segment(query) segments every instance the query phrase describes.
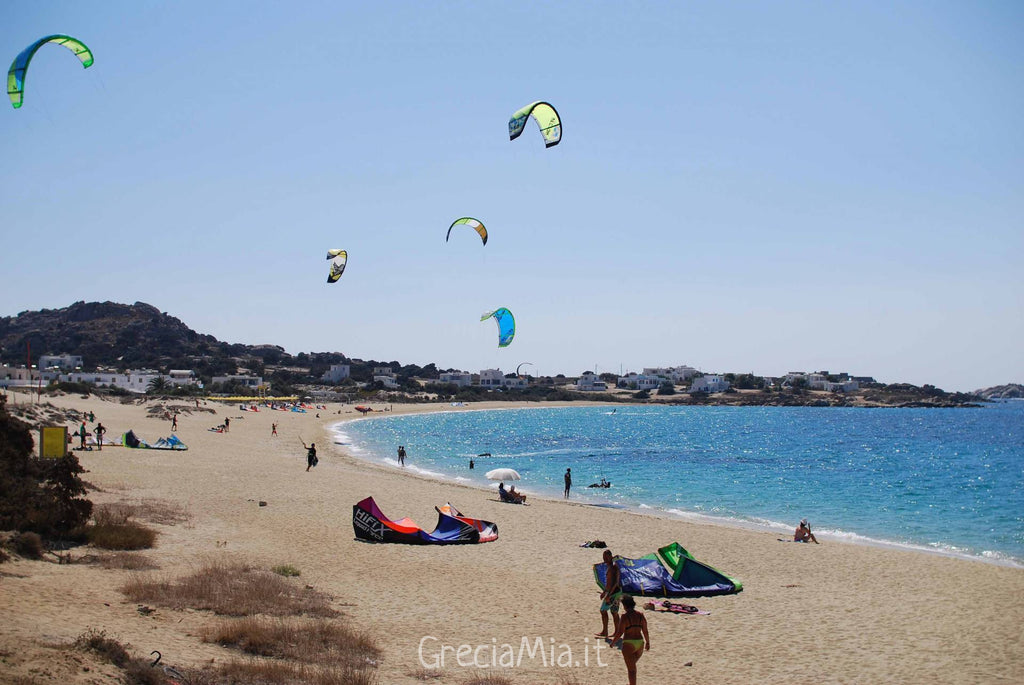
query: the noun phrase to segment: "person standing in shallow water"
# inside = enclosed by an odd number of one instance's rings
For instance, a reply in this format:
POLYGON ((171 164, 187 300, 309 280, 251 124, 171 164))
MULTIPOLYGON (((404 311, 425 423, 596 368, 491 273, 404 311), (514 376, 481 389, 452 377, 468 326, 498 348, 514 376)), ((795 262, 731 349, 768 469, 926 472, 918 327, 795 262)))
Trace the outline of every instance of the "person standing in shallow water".
POLYGON ((567 468, 566 472, 564 476, 564 499, 569 497, 570 490, 572 483, 571 472, 571 468, 567 468))
POLYGON ((398 458, 399 465, 403 466, 405 465, 406 451, 404 447, 399 445, 397 454, 398 458))

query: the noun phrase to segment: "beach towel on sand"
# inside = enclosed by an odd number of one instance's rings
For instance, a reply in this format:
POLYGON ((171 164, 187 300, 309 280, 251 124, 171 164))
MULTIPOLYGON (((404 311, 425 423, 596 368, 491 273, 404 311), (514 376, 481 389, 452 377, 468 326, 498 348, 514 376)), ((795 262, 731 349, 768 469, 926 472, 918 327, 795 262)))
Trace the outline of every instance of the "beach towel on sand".
POLYGON ((644 609, 660 612, 666 612, 692 615, 696 614, 709 616, 710 612, 700 610, 695 606, 672 602, 668 600, 656 601, 648 602, 644 604, 644 609))

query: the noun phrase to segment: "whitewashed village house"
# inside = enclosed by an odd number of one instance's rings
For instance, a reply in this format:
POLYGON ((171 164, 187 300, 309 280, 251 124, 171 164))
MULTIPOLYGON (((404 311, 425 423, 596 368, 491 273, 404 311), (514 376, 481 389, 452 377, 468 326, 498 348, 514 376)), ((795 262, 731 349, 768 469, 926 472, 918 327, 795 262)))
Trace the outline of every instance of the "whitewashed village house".
POLYGON ((721 375, 714 374, 710 374, 694 379, 688 391, 691 393, 700 392, 712 393, 725 391, 730 387, 730 383, 724 379, 721 375))

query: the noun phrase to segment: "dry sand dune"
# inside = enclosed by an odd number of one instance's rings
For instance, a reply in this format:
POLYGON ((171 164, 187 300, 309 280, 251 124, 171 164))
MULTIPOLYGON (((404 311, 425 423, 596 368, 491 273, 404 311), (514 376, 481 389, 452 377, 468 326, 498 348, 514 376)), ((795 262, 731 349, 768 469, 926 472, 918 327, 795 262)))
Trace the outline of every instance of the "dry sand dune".
MULTIPOLYGON (((599 628, 598 591, 590 573, 602 550, 579 548, 581 542, 600 537, 616 553, 636 557, 676 539, 698 557, 744 581, 740 595, 691 600, 711 615, 689 616, 648 613, 653 649, 639 661, 640 682, 683 683, 1024 683, 1024 570, 922 553, 850 544, 824 538, 821 545, 780 544, 773 533, 694 523, 537 498, 527 507, 501 504, 493 492, 415 477, 396 468, 355 460, 334 443, 327 427, 340 419, 364 420, 349 407, 332 406, 320 415, 265 411, 252 413, 221 405, 212 413, 179 414, 179 437, 191 447, 186 453, 116 449, 79 453, 95 502, 169 502, 187 512, 187 520, 155 526, 160 532, 157 548, 144 553, 160 568, 146 573, 175 578, 211 559, 240 559, 265 567, 288 563, 301 571, 301 581, 329 594, 353 624, 373 632, 384 652, 378 669, 381 683, 422 683, 418 675, 444 657, 442 682, 462 683, 500 669, 478 667, 504 655, 503 645, 542 644, 570 666, 545 664, 539 652, 500 672, 514 683, 622 683, 626 677, 619 653, 597 647, 592 636, 599 628), (495 543, 447 548, 368 544, 353 540, 351 505, 369 494, 393 518, 409 516, 428 529, 436 522, 433 506, 449 501, 469 515, 497 522, 501 538, 495 543), (300 438, 317 441, 321 464, 307 474, 300 438), (226 416, 232 419, 230 433, 208 432, 226 416), (463 644, 474 650, 459 666, 456 649, 463 644), (278 437, 271 437, 271 422, 279 423, 278 437)), ((37 682, 109 682, 113 668, 84 662, 79 654, 54 649, 90 628, 106 630, 143 655, 156 648, 175 664, 195 665, 232 658, 228 650, 201 641, 196 635, 214 619, 204 612, 162 609, 145 615, 118 590, 132 572, 88 565, 19 560, 0 565, 0 683, 30 674, 37 682)), ((93 411, 114 435, 131 428, 150 441, 169 434, 170 422, 149 415, 149 407, 67 396, 52 401, 62 407, 93 411)), ((439 408, 395 405, 395 413, 439 408)))

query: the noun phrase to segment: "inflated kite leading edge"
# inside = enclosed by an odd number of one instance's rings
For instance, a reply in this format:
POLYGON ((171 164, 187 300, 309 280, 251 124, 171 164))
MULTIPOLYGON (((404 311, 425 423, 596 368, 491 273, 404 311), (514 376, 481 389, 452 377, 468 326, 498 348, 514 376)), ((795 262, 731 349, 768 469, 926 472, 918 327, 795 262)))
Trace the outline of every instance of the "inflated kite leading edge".
POLYGON ((24 83, 29 64, 38 49, 47 43, 55 43, 63 46, 72 51, 80 60, 84 68, 90 67, 94 61, 91 51, 80 41, 67 35, 55 34, 40 39, 26 48, 15 58, 9 70, 7 90, 12 106, 16 109, 21 107, 23 102, 24 83))

